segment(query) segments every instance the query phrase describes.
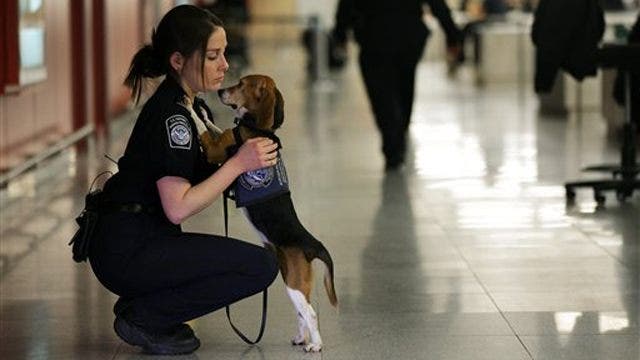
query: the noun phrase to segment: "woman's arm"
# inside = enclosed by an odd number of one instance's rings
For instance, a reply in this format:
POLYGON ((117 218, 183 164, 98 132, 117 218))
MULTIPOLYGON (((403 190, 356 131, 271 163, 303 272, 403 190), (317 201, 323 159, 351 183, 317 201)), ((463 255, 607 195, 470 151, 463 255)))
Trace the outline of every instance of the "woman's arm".
POLYGON ((226 162, 213 174, 199 184, 191 185, 187 179, 175 176, 165 176, 156 181, 163 209, 168 219, 175 224, 179 224, 192 215, 199 212, 214 202, 237 177, 244 172, 275 165, 277 158, 277 144, 267 138, 254 138, 246 141, 240 148, 237 153, 226 162))

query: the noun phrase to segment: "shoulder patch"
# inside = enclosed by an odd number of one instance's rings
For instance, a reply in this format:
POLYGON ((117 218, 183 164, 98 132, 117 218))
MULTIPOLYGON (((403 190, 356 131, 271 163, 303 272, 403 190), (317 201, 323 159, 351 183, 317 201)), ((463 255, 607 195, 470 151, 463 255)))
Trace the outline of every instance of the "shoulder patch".
POLYGON ((169 147, 179 149, 184 149, 188 150, 191 149, 192 141, 191 127, 186 117, 182 115, 174 115, 166 119, 166 126, 169 143, 169 147))

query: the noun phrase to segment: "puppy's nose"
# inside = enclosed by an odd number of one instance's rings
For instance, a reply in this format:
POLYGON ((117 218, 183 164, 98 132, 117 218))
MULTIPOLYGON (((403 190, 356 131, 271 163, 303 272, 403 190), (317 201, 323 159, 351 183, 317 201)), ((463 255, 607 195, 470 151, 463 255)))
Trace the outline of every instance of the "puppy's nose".
POLYGON ((223 89, 219 89, 218 92, 219 97, 222 97, 224 93, 225 90, 223 89))

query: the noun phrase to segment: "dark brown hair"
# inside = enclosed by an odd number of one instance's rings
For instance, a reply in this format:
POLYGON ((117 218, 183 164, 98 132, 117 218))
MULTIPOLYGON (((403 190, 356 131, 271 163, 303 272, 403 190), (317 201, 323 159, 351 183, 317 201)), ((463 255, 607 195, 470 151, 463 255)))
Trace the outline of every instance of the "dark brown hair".
POLYGON ((200 48, 201 54, 201 68, 203 68, 208 40, 212 33, 219 27, 223 26, 222 21, 211 12, 192 5, 182 5, 173 8, 164 15, 157 27, 153 32, 151 44, 146 44, 134 55, 124 84, 132 89, 132 96, 137 104, 141 96, 143 78, 153 78, 165 75, 178 76, 170 64, 170 57, 174 52, 178 52, 187 59, 200 48))

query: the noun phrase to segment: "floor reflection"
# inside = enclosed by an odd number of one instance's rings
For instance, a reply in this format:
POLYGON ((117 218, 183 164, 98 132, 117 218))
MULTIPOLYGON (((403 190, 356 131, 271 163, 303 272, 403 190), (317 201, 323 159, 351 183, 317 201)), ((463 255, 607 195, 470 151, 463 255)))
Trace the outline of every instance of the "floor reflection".
MULTIPOLYGON (((580 226, 585 229, 590 238, 594 242, 617 261, 614 265, 618 281, 618 288, 622 303, 627 314, 628 326, 638 329, 640 321, 640 220, 640 207, 630 203, 600 211, 590 212, 569 211, 569 213, 576 225, 580 226)), ((640 201, 636 204, 640 205, 640 201)))
POLYGON ((428 306, 416 300, 418 296, 425 293, 425 278, 421 265, 422 260, 417 243, 411 197, 408 195, 407 180, 404 173, 388 173, 382 180, 381 198, 375 216, 372 220, 372 235, 361 253, 361 276, 360 281, 361 287, 360 296, 356 301, 356 305, 359 311, 379 311, 383 309, 389 311, 396 309, 403 311, 419 310, 422 306, 428 306))

